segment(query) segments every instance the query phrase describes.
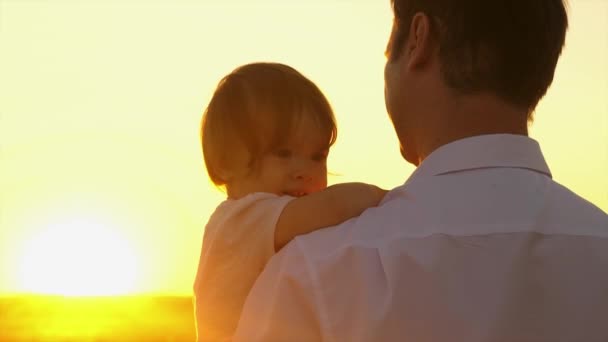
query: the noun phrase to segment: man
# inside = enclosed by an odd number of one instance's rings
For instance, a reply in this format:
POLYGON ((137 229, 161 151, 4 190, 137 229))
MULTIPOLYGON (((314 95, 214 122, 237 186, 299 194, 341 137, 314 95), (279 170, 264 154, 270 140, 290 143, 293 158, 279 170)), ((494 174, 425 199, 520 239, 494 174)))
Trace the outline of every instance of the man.
POLYGON ((361 216, 340 225, 297 238, 270 261, 248 297, 235 337, 236 341, 582 341, 608 341, 608 215, 553 180, 537 142, 527 136, 527 125, 536 106, 548 89, 565 40, 567 17, 563 0, 392 0, 395 19, 387 51, 388 60, 385 71, 387 109, 400 141, 402 157, 418 167, 405 184, 389 192, 379 207, 366 210, 361 216))

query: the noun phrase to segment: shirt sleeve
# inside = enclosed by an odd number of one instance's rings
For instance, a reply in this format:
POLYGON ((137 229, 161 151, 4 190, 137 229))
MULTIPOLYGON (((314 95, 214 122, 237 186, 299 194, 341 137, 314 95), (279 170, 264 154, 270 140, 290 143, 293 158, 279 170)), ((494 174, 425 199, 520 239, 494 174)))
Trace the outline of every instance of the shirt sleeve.
POLYGON ((242 199, 224 202, 216 211, 205 228, 205 234, 194 287, 194 300, 198 341, 216 341, 229 339, 233 334, 246 298, 257 277, 274 253, 274 233, 277 220, 286 204, 293 198, 268 194, 253 194, 242 199))
POLYGON ((270 261, 265 269, 256 282, 246 301, 233 341, 237 342, 248 341, 262 341, 266 342, 283 341, 317 341, 326 340, 323 335, 323 330, 321 325, 324 321, 315 285, 306 259, 298 247, 296 239, 270 261))

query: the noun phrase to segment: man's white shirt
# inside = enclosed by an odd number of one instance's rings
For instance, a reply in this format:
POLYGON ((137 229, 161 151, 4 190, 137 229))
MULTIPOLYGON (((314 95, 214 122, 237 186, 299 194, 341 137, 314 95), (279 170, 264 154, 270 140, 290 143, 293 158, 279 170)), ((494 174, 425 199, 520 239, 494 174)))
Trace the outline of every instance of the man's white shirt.
POLYGON ((486 135, 459 140, 441 147, 425 159, 405 184, 389 192, 380 205, 342 224, 297 238, 270 260, 248 297, 235 336, 234 341, 497 341, 608 341, 608 215, 593 205, 554 181, 537 142, 527 137, 514 135, 486 135))

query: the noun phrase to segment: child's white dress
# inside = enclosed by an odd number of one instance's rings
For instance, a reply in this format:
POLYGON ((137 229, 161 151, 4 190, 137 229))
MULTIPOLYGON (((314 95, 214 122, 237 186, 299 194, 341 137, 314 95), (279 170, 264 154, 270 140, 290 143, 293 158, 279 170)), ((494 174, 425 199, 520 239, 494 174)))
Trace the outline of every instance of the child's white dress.
POLYGON ((220 341, 230 339, 236 328, 244 302, 257 277, 261 272, 267 262, 274 254, 274 236, 276 223, 286 204, 295 197, 279 196, 267 193, 254 193, 237 200, 228 199, 219 205, 210 218, 205 228, 202 249, 194 287, 196 319, 197 323, 198 341, 220 341))

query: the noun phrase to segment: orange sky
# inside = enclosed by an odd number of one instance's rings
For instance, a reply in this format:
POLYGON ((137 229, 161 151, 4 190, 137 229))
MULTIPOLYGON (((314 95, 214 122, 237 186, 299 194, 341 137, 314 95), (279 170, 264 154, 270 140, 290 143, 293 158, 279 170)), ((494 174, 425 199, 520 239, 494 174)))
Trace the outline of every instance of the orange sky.
MULTIPOLYGON (((383 99, 383 55, 391 19, 389 1, 367 1, 313 0, 299 3, 277 0, 249 1, 140 0, 38 1, 0 0, 0 245, 0 294, 28 291, 79 294, 109 294, 139 292, 189 295, 195 272, 205 221, 223 195, 211 186, 204 171, 198 139, 198 128, 202 111, 219 79, 239 64, 263 60, 291 64, 317 83, 335 108, 339 129, 338 141, 330 155, 331 182, 366 181, 389 189, 402 183, 414 168, 400 159, 397 142, 385 111, 383 99)), ((571 25, 566 49, 558 67, 555 83, 538 108, 531 135, 539 140, 556 179, 607 211, 608 207, 608 1, 571 1, 571 25)))

